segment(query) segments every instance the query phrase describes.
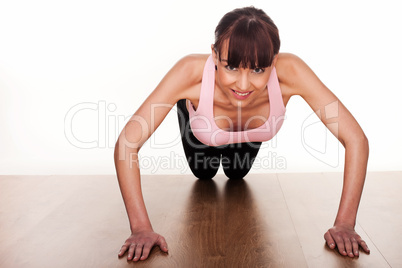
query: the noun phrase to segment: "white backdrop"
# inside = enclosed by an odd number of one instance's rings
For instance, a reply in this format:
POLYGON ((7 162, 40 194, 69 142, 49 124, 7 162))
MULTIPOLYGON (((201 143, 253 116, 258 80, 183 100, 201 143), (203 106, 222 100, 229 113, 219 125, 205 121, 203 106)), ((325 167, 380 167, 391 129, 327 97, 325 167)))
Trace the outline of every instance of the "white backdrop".
MULTIPOLYGON (((360 123, 370 142, 369 171, 401 170, 401 97, 400 68, 402 40, 400 30, 402 23, 398 1, 318 1, 140 1, 96 1, 92 0, 48 1, 17 1, 0 1, 0 174, 115 174, 113 155, 115 141, 127 121, 177 60, 190 53, 210 53, 210 46, 214 41, 214 30, 222 15, 235 8, 252 5, 265 11, 278 26, 282 43, 281 52, 291 52, 302 58, 340 99, 360 123)), ((312 113, 302 98, 293 97, 288 104, 285 123, 276 138, 264 144, 250 173, 275 172, 343 171, 344 150, 312 113)), ((176 111, 172 110, 151 138, 140 151, 140 162, 143 174, 172 174, 191 173, 185 162, 184 154, 179 137, 176 111)))

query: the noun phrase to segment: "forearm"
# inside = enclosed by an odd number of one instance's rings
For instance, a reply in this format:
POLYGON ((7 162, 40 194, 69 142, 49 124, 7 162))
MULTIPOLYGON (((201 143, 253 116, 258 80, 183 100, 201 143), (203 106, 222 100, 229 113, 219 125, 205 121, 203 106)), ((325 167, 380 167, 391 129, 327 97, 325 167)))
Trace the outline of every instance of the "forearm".
POLYGON ((146 229, 152 229, 152 228, 146 209, 141 189, 140 172, 138 164, 138 150, 125 147, 121 148, 120 147, 118 142, 116 145, 114 157, 117 176, 123 199, 129 219, 131 231, 146 229))
POLYGON ((365 138, 345 144, 345 158, 344 177, 342 193, 338 213, 335 220, 335 225, 341 224, 355 227, 357 213, 363 189, 366 174, 369 151, 368 140, 365 138))

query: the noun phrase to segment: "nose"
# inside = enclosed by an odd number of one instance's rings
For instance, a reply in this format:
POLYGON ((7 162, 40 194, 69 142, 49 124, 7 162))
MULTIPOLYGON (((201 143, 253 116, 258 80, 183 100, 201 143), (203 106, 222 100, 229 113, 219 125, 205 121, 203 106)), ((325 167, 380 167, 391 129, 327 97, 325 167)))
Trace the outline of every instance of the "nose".
POLYGON ((248 74, 247 72, 240 72, 237 79, 236 85, 238 89, 245 91, 250 87, 250 83, 249 79, 248 74))

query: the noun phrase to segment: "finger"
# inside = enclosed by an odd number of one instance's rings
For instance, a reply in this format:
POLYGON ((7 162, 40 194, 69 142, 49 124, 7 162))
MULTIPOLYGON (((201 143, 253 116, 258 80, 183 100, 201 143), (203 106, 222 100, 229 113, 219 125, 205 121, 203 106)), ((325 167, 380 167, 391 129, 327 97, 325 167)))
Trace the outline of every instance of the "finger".
POLYGON ((354 238, 351 239, 352 244, 353 252, 355 256, 359 256, 359 244, 358 244, 356 239, 354 238))
POLYGON ((131 244, 129 248, 127 260, 132 260, 133 258, 134 252, 136 248, 136 245, 135 244, 131 244))
POLYGON ((370 253, 370 250, 367 245, 365 241, 361 239, 360 239, 357 241, 358 243, 363 249, 366 253, 370 253))
POLYGON ((148 258, 150 251, 153 246, 152 244, 144 244, 144 245, 141 258, 140 259, 140 260, 144 260, 148 258))
POLYGON ((335 237, 335 239, 338 250, 341 255, 347 255, 345 248, 344 241, 341 237, 337 236, 339 237, 335 237))
POLYGON ((351 250, 353 250, 351 241, 349 241, 351 240, 347 237, 344 238, 345 249, 347 253, 348 256, 350 257, 354 257, 353 251, 351 250))
POLYGON ((128 247, 128 245, 124 244, 121 248, 118 254, 119 257, 123 256, 126 251, 127 251, 128 247))
POLYGON ((164 237, 159 235, 159 236, 156 242, 156 245, 158 245, 162 251, 167 252, 168 252, 168 247, 166 241, 164 237))
POLYGON ((143 245, 137 245, 136 247, 134 256, 133 261, 138 261, 140 258, 142 253, 143 247, 143 245))
POLYGON ((329 231, 327 231, 324 236, 325 239, 328 246, 332 249, 336 248, 335 247, 335 242, 333 238, 332 237, 332 236, 329 231))

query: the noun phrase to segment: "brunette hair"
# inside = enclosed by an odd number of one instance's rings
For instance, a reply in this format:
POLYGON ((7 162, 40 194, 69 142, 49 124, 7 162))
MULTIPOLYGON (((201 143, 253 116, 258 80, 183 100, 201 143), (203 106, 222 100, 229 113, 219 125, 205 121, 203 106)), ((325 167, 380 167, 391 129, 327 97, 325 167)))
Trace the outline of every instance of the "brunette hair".
POLYGON ((234 67, 240 67, 253 69, 256 68, 262 68, 271 66, 275 55, 279 53, 280 43, 279 35, 277 27, 268 15, 263 10, 252 7, 238 8, 224 15, 215 29, 215 40, 214 49, 218 54, 220 62, 223 43, 228 40, 228 47, 227 64, 234 67))

